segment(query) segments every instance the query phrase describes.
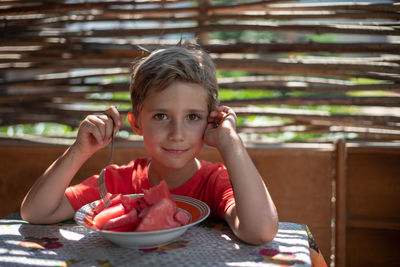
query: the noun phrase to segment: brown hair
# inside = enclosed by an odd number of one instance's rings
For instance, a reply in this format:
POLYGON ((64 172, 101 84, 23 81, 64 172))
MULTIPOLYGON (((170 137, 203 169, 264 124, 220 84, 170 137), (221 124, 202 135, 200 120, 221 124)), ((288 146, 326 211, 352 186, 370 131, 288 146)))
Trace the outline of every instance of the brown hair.
POLYGON ((156 50, 146 57, 141 59, 133 65, 131 74, 130 91, 133 115, 137 116, 147 95, 153 90, 158 91, 163 90, 176 81, 183 81, 198 84, 204 87, 208 95, 208 108, 209 112, 215 109, 218 104, 218 87, 215 66, 210 56, 199 47, 192 44, 185 44, 185 45, 156 50))

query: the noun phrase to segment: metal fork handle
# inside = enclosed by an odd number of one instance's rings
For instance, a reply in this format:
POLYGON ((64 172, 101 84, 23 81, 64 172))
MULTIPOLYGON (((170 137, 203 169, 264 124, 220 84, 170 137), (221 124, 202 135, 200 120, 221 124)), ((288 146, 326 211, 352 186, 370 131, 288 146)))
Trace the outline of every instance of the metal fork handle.
POLYGON ((108 161, 106 165, 102 170, 100 174, 98 182, 99 192, 101 199, 104 203, 105 207, 108 207, 111 203, 110 199, 108 198, 107 197, 107 193, 108 193, 105 182, 105 177, 106 167, 112 163, 112 160, 114 152, 114 122, 113 120, 111 139, 111 153, 108 161))

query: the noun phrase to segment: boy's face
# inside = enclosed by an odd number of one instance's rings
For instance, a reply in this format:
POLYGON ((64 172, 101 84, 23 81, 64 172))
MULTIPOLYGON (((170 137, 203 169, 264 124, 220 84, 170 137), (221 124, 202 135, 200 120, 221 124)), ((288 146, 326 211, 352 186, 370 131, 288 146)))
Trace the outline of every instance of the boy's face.
POLYGON ((178 81, 173 83, 162 91, 158 92, 153 91, 146 97, 141 110, 137 118, 133 118, 132 126, 135 132, 143 136, 144 141, 146 148, 151 155, 154 163, 159 163, 168 168, 177 169, 182 168, 192 161, 200 152, 203 147, 203 135, 207 125, 208 111, 207 99, 208 99, 206 91, 201 85, 178 81))

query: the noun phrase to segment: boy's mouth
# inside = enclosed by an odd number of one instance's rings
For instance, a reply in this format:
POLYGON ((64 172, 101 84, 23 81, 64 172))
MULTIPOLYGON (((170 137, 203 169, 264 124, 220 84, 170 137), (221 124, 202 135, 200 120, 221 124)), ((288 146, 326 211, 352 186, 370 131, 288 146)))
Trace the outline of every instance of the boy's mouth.
POLYGON ((164 148, 162 149, 170 153, 175 154, 181 154, 187 151, 189 149, 176 149, 164 148))

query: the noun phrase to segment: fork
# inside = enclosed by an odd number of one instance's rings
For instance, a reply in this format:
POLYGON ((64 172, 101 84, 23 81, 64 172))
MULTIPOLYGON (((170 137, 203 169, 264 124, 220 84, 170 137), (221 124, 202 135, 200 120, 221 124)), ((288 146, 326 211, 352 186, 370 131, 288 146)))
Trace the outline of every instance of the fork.
POLYGON ((108 207, 111 203, 110 198, 106 196, 108 192, 105 183, 105 177, 106 167, 112 163, 112 161, 114 150, 114 122, 113 120, 111 139, 111 153, 108 161, 106 165, 102 170, 99 177, 98 183, 99 191, 101 199, 106 207, 108 207))

